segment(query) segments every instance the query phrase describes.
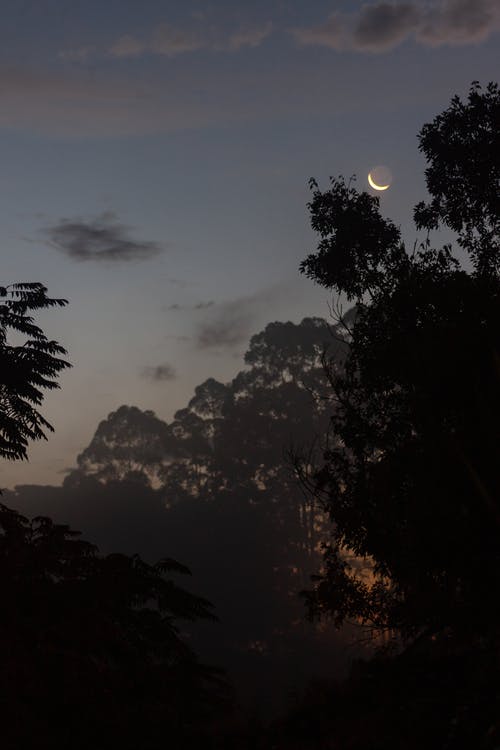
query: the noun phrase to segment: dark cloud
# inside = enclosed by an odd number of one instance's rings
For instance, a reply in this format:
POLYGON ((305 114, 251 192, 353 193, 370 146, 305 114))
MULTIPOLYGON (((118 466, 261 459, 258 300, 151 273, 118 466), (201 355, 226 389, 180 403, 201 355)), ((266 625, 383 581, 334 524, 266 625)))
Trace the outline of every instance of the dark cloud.
POLYGON ((177 377, 175 369, 169 364, 166 363, 155 366, 147 366, 142 369, 142 376, 150 380, 157 382, 161 382, 174 380, 177 377))
POLYGON ((264 288, 250 295, 220 303, 214 303, 204 316, 203 321, 198 324, 195 330, 194 339, 199 349, 237 353, 241 346, 246 346, 251 336, 265 320, 276 313, 282 304, 290 298, 291 289, 296 292, 295 281, 292 288, 287 282, 264 288))
POLYGON ((198 326, 196 340, 200 349, 231 349, 247 342, 251 333, 255 317, 256 307, 260 298, 256 296, 227 302, 217 306, 210 317, 206 319, 198 326))
POLYGON ((411 36, 424 45, 437 46, 448 44, 469 44, 483 40, 500 29, 500 3, 496 0, 440 0, 426 5, 414 0, 410 2, 378 2, 363 5, 357 13, 334 13, 320 26, 293 30, 298 43, 305 45, 323 45, 339 50, 355 50, 371 52, 383 52, 393 48, 411 36))
POLYGON ((434 46, 445 44, 464 44, 478 42, 485 39, 492 33, 500 30, 500 0, 448 0, 428 12, 418 30, 417 37, 421 42, 434 46))
POLYGON ((392 48, 404 40, 417 26, 420 20, 420 13, 414 3, 408 3, 394 4, 386 2, 382 2, 371 6, 363 6, 353 33, 353 42, 356 48, 374 51, 382 51, 392 48))
POLYGON ((67 256, 77 261, 93 261, 124 262, 148 259, 162 252, 162 247, 156 242, 136 240, 129 235, 130 228, 118 222, 115 215, 109 211, 89 220, 64 220, 44 230, 44 234, 49 238, 52 245, 67 256))
POLYGON ((235 306, 232 309, 227 305, 224 310, 212 320, 203 323, 199 328, 197 336, 197 342, 199 347, 203 349, 230 349, 247 341, 250 335, 253 316, 247 311, 238 311, 235 306))
POLYGON ((197 303, 194 307, 195 310, 199 310, 206 309, 211 307, 215 304, 214 301, 209 301, 205 302, 201 302, 197 303))

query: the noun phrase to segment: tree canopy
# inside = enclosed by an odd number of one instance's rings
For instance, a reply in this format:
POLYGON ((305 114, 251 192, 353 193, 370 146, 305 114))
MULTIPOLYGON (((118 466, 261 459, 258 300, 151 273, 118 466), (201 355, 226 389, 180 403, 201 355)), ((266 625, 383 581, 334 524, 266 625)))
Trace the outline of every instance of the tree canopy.
POLYGON ((46 439, 46 431, 53 431, 52 426, 37 409, 43 399, 43 391, 58 388, 57 375, 71 365, 61 357, 67 353, 57 342, 48 339, 42 330, 35 322, 32 312, 67 305, 67 300, 49 298, 45 287, 40 283, 18 283, 0 288, 0 457, 11 460, 27 459, 27 447, 30 440, 46 439))
POLYGON ((3 643, 8 645, 3 656, 0 682, 3 710, 8 708, 9 722, 3 726, 4 740, 30 745, 34 736, 59 745, 72 735, 71 746, 85 748, 96 742, 119 742, 121 747, 136 747, 138 742, 151 743, 167 732, 171 739, 188 734, 209 718, 217 691, 218 673, 201 665, 178 631, 180 620, 214 619, 210 603, 185 591, 173 581, 172 575, 189 573, 188 569, 167 557, 152 566, 137 557, 117 553, 101 556, 95 546, 81 539, 80 534, 43 516, 30 520, 1 504, 0 509, 0 579, 3 595, 0 631, 3 643))
POLYGON ((326 429, 329 416, 321 397, 329 387, 322 365, 323 352, 337 353, 345 346, 322 318, 307 318, 298 323, 274 321, 250 339, 244 366, 230 382, 222 383, 211 377, 197 386, 185 406, 169 422, 133 406, 121 406, 100 423, 89 445, 78 457, 78 468, 66 477, 63 488, 20 487, 7 501, 26 515, 42 513, 81 529, 104 550, 136 551, 153 561, 165 550, 191 567, 198 587, 216 606, 220 621, 217 627, 192 627, 197 648, 205 660, 232 668, 249 693, 255 688, 257 672, 266 683, 269 696, 271 678, 284 684, 300 663, 311 672, 313 658, 319 668, 326 668, 325 654, 334 652, 335 663, 341 663, 342 635, 328 639, 324 631, 303 623, 303 604, 298 595, 318 564, 323 520, 318 510, 300 488, 286 453, 291 444, 306 444, 326 429))
POLYGON ((420 131, 420 147, 429 162, 426 174, 430 203, 420 203, 415 210, 416 225, 429 233, 419 245, 408 252, 398 228, 381 214, 379 198, 360 192, 339 177, 324 192, 312 181, 311 224, 320 236, 317 252, 309 255, 300 269, 316 282, 355 302, 357 314, 351 329, 349 352, 343 370, 329 368, 334 412, 325 446, 323 463, 312 472, 303 467, 303 477, 333 520, 331 540, 325 550, 324 567, 307 599, 313 615, 331 614, 339 624, 351 618, 409 639, 451 632, 458 637, 490 637, 496 631, 496 593, 500 585, 500 504, 498 420, 500 405, 499 155, 499 87, 491 83, 484 91, 474 83, 465 103, 454 97, 450 107, 420 131), (457 233, 459 246, 469 255, 472 271, 463 268, 450 245, 434 247, 430 232, 442 224, 457 233), (373 567, 371 575, 360 575, 347 552, 373 567))
MULTIPOLYGON (((122 747, 158 747, 167 735, 172 742, 194 742, 227 692, 218 671, 200 664, 179 629, 179 622, 215 618, 210 603, 175 584, 174 575, 189 574, 188 568, 165 556, 152 566, 136 555, 116 554, 100 555, 95 546, 79 538, 81 534, 40 514, 31 520, 0 504, 0 580, 2 595, 0 633, 4 646, 0 672, 0 697, 2 705, 2 741, 5 747, 43 745, 82 747, 110 744, 122 747)), ((0 457, 13 460, 27 458, 28 441, 47 437, 45 431, 54 429, 36 408, 42 403, 44 390, 59 387, 55 377, 70 364, 58 356, 67 353, 57 342, 47 339, 30 312, 67 304, 65 300, 48 298, 43 284, 27 283, 0 288, 0 374, 0 457)), ((96 439, 112 467, 105 476, 116 477, 117 467, 126 466, 127 476, 156 460, 158 446, 134 445, 134 465, 129 452, 113 452, 114 431, 126 427, 122 413, 109 431, 104 424, 96 439)), ((152 413, 137 415, 151 436, 157 426, 152 413)))

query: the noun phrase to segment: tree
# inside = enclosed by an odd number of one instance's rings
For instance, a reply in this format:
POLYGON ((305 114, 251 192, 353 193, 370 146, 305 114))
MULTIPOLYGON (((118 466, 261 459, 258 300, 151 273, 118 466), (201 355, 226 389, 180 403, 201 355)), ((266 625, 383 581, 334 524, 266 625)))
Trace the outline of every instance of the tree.
POLYGON ((419 203, 414 211, 417 227, 429 230, 438 228, 441 223, 449 226, 458 236, 458 244, 471 255, 478 273, 494 274, 500 270, 500 196, 499 192, 500 170, 500 101, 498 85, 491 82, 483 93, 479 83, 473 82, 467 102, 462 102, 458 96, 454 97, 449 108, 422 128, 419 138, 419 147, 426 157, 429 164, 425 174, 432 199, 429 204, 419 203))
POLYGON ((216 670, 202 666, 179 634, 178 623, 183 620, 214 619, 209 602, 185 591, 172 580, 172 575, 190 573, 187 568, 168 558, 150 566, 138 557, 119 554, 99 555, 96 547, 80 539, 78 533, 43 516, 30 520, 0 504, 0 579, 3 595, 0 632, 5 648, 0 673, 0 693, 2 697, 4 742, 31 746, 33 739, 61 747, 71 736, 71 746, 84 748, 105 742, 124 747, 160 747, 167 735, 175 742, 192 735, 209 717, 222 684, 216 670))
MULTIPOLYGON (((214 619, 211 603, 180 588, 173 580, 173 575, 190 573, 186 567, 167 557, 152 566, 136 555, 112 554, 100 556, 96 547, 78 538, 80 534, 43 516, 36 517, 31 521, 2 504, 0 508, 0 583, 3 597, 0 618, 0 635, 4 647, 0 667, 0 699, 2 706, 2 740, 5 747, 43 745, 82 747, 116 745, 123 748, 163 746, 166 737, 176 744, 198 745, 211 714, 226 692, 218 671, 202 666, 179 632, 179 620, 214 619)), ((35 408, 43 401, 43 390, 58 387, 55 376, 69 364, 55 355, 66 354, 61 345, 47 339, 29 312, 66 304, 65 300, 47 298, 45 287, 37 283, 0 288, 0 295, 5 301, 0 307, 0 458, 26 459, 28 440, 46 438, 45 431, 53 428, 35 408), (10 343, 9 332, 26 338, 23 343, 10 343)), ((116 462, 130 460, 130 453, 117 452, 104 425, 96 448, 116 462)), ((155 463, 158 446, 144 447, 144 439, 134 447, 140 469, 155 463)), ((139 414, 140 431, 146 428, 153 434, 158 426, 152 413, 139 414)), ((165 436, 160 429, 158 441, 165 436)))
POLYGON ((46 439, 46 431, 54 431, 51 425, 36 408, 42 403, 44 389, 54 389, 60 387, 55 379, 59 373, 71 365, 59 357, 67 352, 56 342, 48 339, 35 322, 30 312, 67 305, 67 300, 47 298, 47 290, 41 283, 20 283, 0 288, 0 397, 0 457, 11 460, 27 459, 27 447, 30 440, 46 439), (9 338, 11 334, 25 340, 20 343, 11 343, 9 338))
POLYGON ((145 481, 156 484, 163 462, 170 459, 173 448, 173 442, 170 437, 166 424, 155 416, 152 411, 142 411, 136 407, 123 405, 114 412, 110 413, 106 420, 101 421, 91 442, 77 458, 78 469, 83 475, 92 476, 101 481, 122 480, 132 476, 144 476, 145 481))
POLYGON ((323 193, 312 180, 311 223, 320 236, 317 252, 306 257, 300 268, 310 278, 356 304, 356 317, 349 327, 349 351, 342 371, 329 367, 334 412, 325 445, 323 463, 311 473, 302 465, 302 477, 333 520, 331 539, 324 552, 324 566, 307 598, 312 616, 331 615, 339 625, 352 617, 379 630, 394 630, 402 639, 439 638, 446 632, 458 643, 498 643, 497 592, 500 585, 500 498, 498 422, 500 407, 500 296, 499 261, 500 91, 494 83, 484 89, 473 83, 466 103, 454 97, 450 107, 420 131, 420 148, 428 160, 426 175, 430 204, 419 203, 415 211, 416 228, 427 230, 427 239, 408 253, 398 228, 380 213, 379 199, 358 191, 339 177, 323 193), (430 232, 445 225, 457 233, 459 246, 468 254, 473 270, 465 271, 449 246, 432 247, 430 232), (356 569, 361 557, 371 568, 371 574, 356 569))
MULTIPOLYGON (((321 363, 325 347, 333 354, 341 348, 334 331, 320 318, 307 318, 298 323, 272 322, 250 340, 244 368, 226 385, 210 377, 198 386, 186 407, 177 411, 169 425, 132 407, 121 407, 101 423, 89 447, 80 455, 79 464, 83 474, 101 478, 99 492, 94 492, 94 524, 91 537, 105 543, 104 519, 116 529, 127 528, 141 553, 150 555, 161 537, 173 556, 186 561, 195 573, 200 587, 216 605, 222 622, 216 632, 199 634, 198 647, 216 663, 271 672, 271 663, 285 682, 295 660, 307 665, 324 648, 317 629, 303 624, 303 604, 297 595, 319 563, 320 514, 298 485, 286 453, 291 444, 304 444, 325 430, 329 417, 322 396, 329 386, 321 363), (138 494, 126 480, 127 467, 137 465, 144 449, 156 451, 161 486, 150 500, 146 486, 138 494), (155 500, 162 500, 165 509, 163 521, 155 500), (157 441, 155 435, 167 435, 168 442, 157 441), (122 470, 118 457, 127 458, 122 470)), ((59 501, 59 507, 76 508, 82 491, 77 487, 68 494, 68 502, 59 501)), ((89 519, 74 518, 79 529, 89 519)), ((29 500, 30 491, 27 487, 19 495, 29 500)), ((68 490, 73 480, 70 474, 65 483, 68 490)), ((340 648, 339 639, 335 639, 333 649, 340 648)))

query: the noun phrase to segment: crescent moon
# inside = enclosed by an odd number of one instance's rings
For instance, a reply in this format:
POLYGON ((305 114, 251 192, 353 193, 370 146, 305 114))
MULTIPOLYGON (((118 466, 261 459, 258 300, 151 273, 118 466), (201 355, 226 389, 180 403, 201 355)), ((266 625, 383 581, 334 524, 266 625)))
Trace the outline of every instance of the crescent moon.
POLYGON ((368 181, 371 187, 376 190, 380 191, 384 191, 388 189, 391 185, 389 184, 382 186, 379 185, 374 182, 371 176, 371 172, 368 175, 368 181))

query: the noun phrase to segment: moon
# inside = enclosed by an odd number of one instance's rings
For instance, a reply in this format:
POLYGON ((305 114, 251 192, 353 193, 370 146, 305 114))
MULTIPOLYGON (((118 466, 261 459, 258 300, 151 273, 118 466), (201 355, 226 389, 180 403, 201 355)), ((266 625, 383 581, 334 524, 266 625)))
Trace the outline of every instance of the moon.
POLYGON ((374 190, 381 191, 386 191, 390 187, 392 180, 392 175, 389 169, 383 166, 379 166, 371 169, 368 175, 368 183, 374 190))
POLYGON ((371 173, 369 173, 368 176, 368 181, 371 187, 376 190, 380 191, 384 191, 388 189, 390 186, 389 184, 382 186, 375 183, 372 178, 371 173))

